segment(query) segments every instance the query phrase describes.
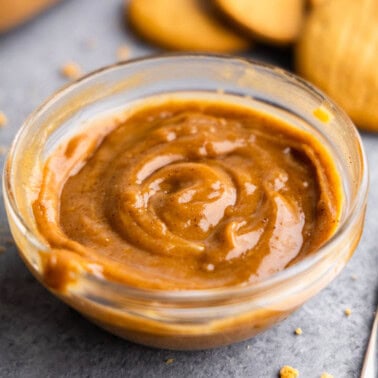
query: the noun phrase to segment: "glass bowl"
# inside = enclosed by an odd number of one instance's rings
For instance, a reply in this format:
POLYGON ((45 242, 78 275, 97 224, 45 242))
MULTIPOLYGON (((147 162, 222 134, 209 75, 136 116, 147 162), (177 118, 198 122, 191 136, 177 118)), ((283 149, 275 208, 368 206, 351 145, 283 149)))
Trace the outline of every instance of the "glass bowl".
POLYGON ((325 96, 307 82, 281 69, 241 58, 190 54, 160 56, 120 63, 96 71, 67 86, 52 96, 27 119, 15 138, 5 165, 3 180, 3 190, 9 224, 21 256, 32 273, 53 293, 92 321, 110 332, 135 342, 154 347, 189 350, 216 347, 240 341, 251 337, 285 318, 329 283, 343 268, 355 250, 362 232, 367 198, 368 174, 366 159, 358 132, 344 112, 325 96), (31 204, 38 188, 41 168, 45 160, 58 144, 80 131, 86 121, 104 114, 110 114, 155 95, 183 95, 188 94, 225 96, 281 118, 296 128, 309 131, 315 135, 331 153, 342 180, 343 202, 340 223, 333 237, 318 251, 280 272, 257 283, 220 289, 180 291, 143 290, 110 281, 91 272, 73 271, 76 280, 63 291, 50 286, 43 278, 44 259, 52 250, 37 230, 31 204), (329 121, 324 122, 324 114, 329 121))

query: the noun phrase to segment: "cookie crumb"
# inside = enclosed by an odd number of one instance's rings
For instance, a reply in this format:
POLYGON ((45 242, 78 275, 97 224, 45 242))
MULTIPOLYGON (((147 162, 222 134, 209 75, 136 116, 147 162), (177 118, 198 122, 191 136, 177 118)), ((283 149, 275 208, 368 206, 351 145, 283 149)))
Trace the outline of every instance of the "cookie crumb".
POLYGON ((8 146, 0 145, 0 155, 4 155, 6 154, 8 150, 8 146))
POLYGON ((331 114, 329 112, 324 106, 320 106, 319 108, 313 110, 313 115, 320 121, 324 123, 326 123, 330 122, 331 118, 331 114))
POLYGON ((299 371, 296 369, 288 365, 286 365, 282 367, 280 371, 280 378, 295 378, 299 376, 299 371))
POLYGON ((303 332, 301 328, 296 328, 295 331, 296 336, 297 335, 301 335, 303 332))
POLYGON ((213 264, 208 264, 206 267, 207 271, 214 271, 215 267, 213 264))
POLYGON ((130 54, 130 50, 126 45, 122 45, 118 47, 116 54, 119 61, 126 60, 129 58, 130 54))
POLYGON ((356 281, 358 278, 359 277, 355 274, 352 274, 351 277, 352 280, 356 281))
POLYGON ((351 315, 352 311, 350 308, 346 308, 344 312, 346 316, 350 317, 349 316, 351 315))
POLYGON ((250 345, 247 345, 247 349, 250 349, 250 345))
POLYGON ((76 63, 74 62, 68 62, 61 67, 61 74, 67 78, 70 79, 76 79, 78 78, 83 75, 81 67, 76 63))
POLYGON ((3 246, 0 246, 0 254, 5 252, 6 250, 7 249, 3 246))
POLYGON ((320 378, 334 378, 334 376, 326 372, 322 373, 322 374, 320 378))
POLYGON ((0 127, 4 127, 7 124, 8 120, 4 112, 0 111, 0 127))
POLYGON ((168 365, 174 364, 172 363, 176 360, 173 358, 169 358, 165 360, 165 364, 168 365))

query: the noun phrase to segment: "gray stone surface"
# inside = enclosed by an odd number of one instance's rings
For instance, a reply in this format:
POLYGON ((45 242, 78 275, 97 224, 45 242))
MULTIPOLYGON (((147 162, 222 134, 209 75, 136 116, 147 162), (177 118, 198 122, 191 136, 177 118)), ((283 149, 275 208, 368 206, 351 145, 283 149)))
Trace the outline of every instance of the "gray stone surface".
MULTIPOLYGON (((378 221, 376 211, 378 202, 378 135, 364 134, 363 139, 371 166, 371 191, 364 235, 356 253, 347 267, 335 281, 283 323, 251 340, 235 345, 214 350, 197 352, 175 352, 145 348, 114 337, 93 325, 55 298, 33 279, 18 256, 12 243, 8 242, 6 252, 0 255, 0 377, 250 377, 265 378, 276 377, 280 366, 290 364, 300 369, 301 377, 316 378, 325 370, 339 378, 358 377, 377 300, 378 280, 378 258, 376 240, 378 221), (302 336, 295 336, 292 331, 299 326, 304 330, 302 336), (342 311, 348 306, 354 311, 348 319, 342 311), (168 358, 175 358, 174 364, 169 365, 163 363, 168 358), (351 279, 353 274, 357 275, 357 280, 351 279)), ((41 101, 66 82, 58 73, 59 67, 68 60, 77 61, 88 71, 116 61, 115 52, 119 44, 127 43, 134 57, 153 51, 132 37, 122 25, 122 0, 65 0, 55 8, 23 27, 0 37, 0 110, 4 110, 9 118, 9 125, 0 131, 0 145, 8 145, 24 119, 41 101)), ((291 67, 288 51, 275 51, 261 47, 251 53, 254 58, 269 60, 285 67, 291 67)), ((10 237, 2 204, 0 204, 0 235, 3 245, 10 237)))

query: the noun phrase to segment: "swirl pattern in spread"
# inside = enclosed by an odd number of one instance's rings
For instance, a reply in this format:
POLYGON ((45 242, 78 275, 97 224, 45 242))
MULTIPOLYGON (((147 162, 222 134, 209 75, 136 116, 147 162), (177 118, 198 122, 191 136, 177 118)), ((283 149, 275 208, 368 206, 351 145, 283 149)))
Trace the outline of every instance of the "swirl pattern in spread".
MULTIPOLYGON (((60 233, 60 242, 50 237, 50 243, 77 250, 109 268, 113 262, 121 270, 127 283, 148 288, 191 289, 219 287, 249 282, 271 275, 317 249, 332 234, 338 215, 338 206, 330 169, 324 166, 327 160, 326 150, 304 133, 293 133, 284 123, 259 113, 226 106, 206 105, 193 102, 189 104, 168 104, 140 111, 109 133, 85 162, 80 170, 65 182, 58 203, 56 226, 60 233)), ((68 145, 65 151, 66 160, 81 142, 76 140, 74 147, 68 145)), ((38 208, 47 209, 46 202, 40 195, 38 208)), ((41 228, 43 215, 39 214, 41 228)))

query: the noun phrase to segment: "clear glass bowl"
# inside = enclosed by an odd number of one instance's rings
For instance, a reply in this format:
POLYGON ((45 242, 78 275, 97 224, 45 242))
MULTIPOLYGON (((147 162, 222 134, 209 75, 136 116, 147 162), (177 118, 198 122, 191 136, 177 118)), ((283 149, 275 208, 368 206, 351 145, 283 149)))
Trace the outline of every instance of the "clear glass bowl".
POLYGON ((228 94, 237 100, 286 120, 299 129, 309 130, 328 148, 333 157, 342 178, 344 198, 340 224, 334 236, 316 253, 261 282, 242 287, 191 291, 164 291, 142 290, 115 283, 87 272, 76 272, 76 281, 63 292, 49 288, 53 293, 94 322, 111 332, 127 339, 150 346, 174 349, 201 349, 225 345, 249 338, 286 317, 323 288, 341 271, 353 253, 359 241, 363 227, 368 185, 368 170, 359 134, 349 118, 329 99, 305 81, 280 69, 241 58, 197 55, 160 56, 117 64, 97 71, 64 88, 52 96, 27 119, 15 138, 6 163, 3 180, 5 202, 10 226, 21 256, 32 273, 43 283, 43 258, 52 251, 38 232, 30 204, 39 186, 37 177, 45 160, 58 144, 78 132, 85 121, 101 114, 115 112, 137 101, 158 94, 198 93, 202 95, 207 93, 228 94), (320 107, 330 116, 330 121, 325 123, 315 117, 313 111, 320 107))

